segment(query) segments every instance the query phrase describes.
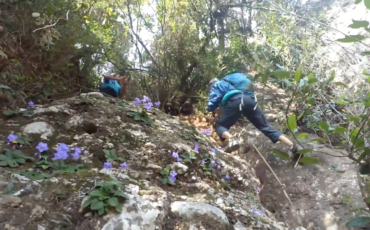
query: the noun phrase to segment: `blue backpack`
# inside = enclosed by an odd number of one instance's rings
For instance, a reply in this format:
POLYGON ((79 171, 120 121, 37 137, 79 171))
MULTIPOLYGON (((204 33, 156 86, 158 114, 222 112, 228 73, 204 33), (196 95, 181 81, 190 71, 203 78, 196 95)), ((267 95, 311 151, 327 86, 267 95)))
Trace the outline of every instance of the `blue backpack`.
POLYGON ((249 95, 254 95, 253 85, 250 79, 245 75, 241 73, 239 73, 235 72, 237 73, 232 73, 225 76, 222 80, 223 80, 229 83, 236 89, 240 91, 244 94, 249 95))

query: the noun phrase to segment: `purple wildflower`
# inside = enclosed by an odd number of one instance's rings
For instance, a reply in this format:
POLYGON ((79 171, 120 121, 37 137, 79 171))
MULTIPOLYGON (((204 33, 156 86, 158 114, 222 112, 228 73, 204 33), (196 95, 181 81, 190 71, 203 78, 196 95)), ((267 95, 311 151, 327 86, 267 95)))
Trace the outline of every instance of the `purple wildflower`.
POLYGON ((252 212, 258 214, 259 215, 263 215, 263 211, 256 209, 255 210, 253 207, 252 212))
POLYGON ((177 162, 178 160, 178 162, 182 160, 180 158, 178 152, 172 152, 172 157, 176 159, 177 162))
POLYGON ((39 152, 40 153, 41 153, 48 150, 49 149, 47 143, 40 142, 36 147, 36 148, 39 152))
POLYGON ((221 165, 217 165, 217 169, 220 170, 221 169, 221 165))
POLYGON ((260 191, 260 187, 258 185, 256 189, 259 194, 260 191))
POLYGON ((215 149, 211 148, 211 152, 214 153, 215 153, 215 149))
POLYGON ((122 170, 126 170, 128 167, 127 162, 125 162, 121 164, 121 168, 122 170))
POLYGON ((172 171, 169 176, 169 179, 171 183, 174 183, 176 179, 176 175, 177 175, 176 171, 172 171))
POLYGON ((154 103, 156 107, 159 107, 161 103, 162 102, 158 101, 154 103))
POLYGON ((211 160, 210 164, 211 162, 211 166, 215 166, 215 164, 216 164, 214 160, 211 160))
POLYGON ((76 147, 75 150, 76 151, 72 154, 71 155, 74 160, 78 160, 80 156, 81 152, 81 149, 78 147, 76 147))
POLYGON ((151 102, 151 99, 149 97, 145 96, 143 96, 142 103, 151 102))
POLYGON ((206 161, 204 158, 201 162, 201 165, 203 165, 207 162, 206 161))
POLYGON ((225 178, 226 180, 230 180, 230 179, 229 175, 226 175, 225 178))
POLYGON ((58 153, 60 150, 60 152, 64 152, 68 153, 70 150, 68 146, 69 145, 67 145, 64 143, 60 143, 60 144, 57 149, 58 153))
POLYGON ((66 160, 68 157, 68 153, 64 151, 57 151, 54 155, 53 161, 54 160, 66 160))
POLYGON ((18 137, 16 137, 18 136, 14 134, 10 134, 7 138, 9 142, 11 142, 16 141, 18 137))
POLYGON ((144 108, 148 110, 148 111, 152 110, 153 103, 151 102, 146 102, 148 103, 144 103, 144 108))
POLYGON ((135 98, 134 102, 133 103, 134 105, 138 105, 141 104, 141 100, 139 98, 135 98))
POLYGON ((30 101, 29 100, 28 105, 31 109, 32 108, 34 107, 34 102, 30 101))
POLYGON ((112 167, 112 163, 108 162, 105 162, 103 166, 104 169, 111 169, 112 167))
POLYGON ((199 151, 199 145, 197 143, 194 148, 194 151, 198 153, 199 151))

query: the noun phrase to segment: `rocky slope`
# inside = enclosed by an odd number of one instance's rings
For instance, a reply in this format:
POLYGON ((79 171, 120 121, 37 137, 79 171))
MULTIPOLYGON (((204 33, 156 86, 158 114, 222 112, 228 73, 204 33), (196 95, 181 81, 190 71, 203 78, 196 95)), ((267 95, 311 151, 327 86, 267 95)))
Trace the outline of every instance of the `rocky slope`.
POLYGON ((16 114, 11 111, 4 112, 9 116, 1 124, 2 149, 9 149, 7 155, 0 155, 0 192, 0 229, 15 230, 44 229, 48 230, 63 229, 141 230, 168 229, 288 229, 287 225, 276 220, 273 214, 263 207, 259 200, 257 189, 260 184, 251 165, 241 156, 223 153, 211 142, 210 137, 154 108, 146 115, 142 113, 143 107, 103 97, 99 92, 58 101, 42 106, 36 105, 32 108, 22 109, 16 114), (108 181, 114 185, 103 184, 103 189, 97 190, 103 181, 108 181), (17 135, 17 142, 11 142, 16 138, 11 133, 17 135), (124 185, 121 191, 119 185, 124 185))

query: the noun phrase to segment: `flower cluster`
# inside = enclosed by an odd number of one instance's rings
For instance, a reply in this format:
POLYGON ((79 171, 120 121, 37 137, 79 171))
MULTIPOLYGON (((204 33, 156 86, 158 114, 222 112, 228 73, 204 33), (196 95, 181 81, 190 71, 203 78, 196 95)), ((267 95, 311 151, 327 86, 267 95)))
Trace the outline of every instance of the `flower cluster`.
MULTIPOLYGON (((107 161, 108 162, 106 162, 103 164, 103 168, 107 170, 112 169, 113 165, 112 167, 112 163, 107 161)), ((122 170, 126 170, 128 167, 128 166, 127 162, 125 162, 120 165, 122 170)))
POLYGON ((143 96, 143 99, 135 98, 135 99, 133 103, 134 105, 138 105, 142 104, 145 109, 149 111, 152 110, 153 105, 155 106, 158 107, 160 106, 160 101, 154 103, 154 105, 153 103, 149 97, 145 96, 143 96))
POLYGON ((211 135, 211 130, 209 129, 201 129, 201 133, 205 135, 211 135))
POLYGON ((178 152, 172 152, 172 157, 175 158, 176 161, 179 162, 182 160, 180 158, 178 152))
MULTIPOLYGON (((64 143, 60 143, 57 149, 56 153, 54 153, 54 157, 53 160, 65 160, 69 157, 68 153, 70 152, 70 148, 64 143)), ((81 149, 78 147, 77 146, 74 150, 74 153, 71 153, 71 157, 75 160, 78 160, 80 156, 81 152, 81 149)))

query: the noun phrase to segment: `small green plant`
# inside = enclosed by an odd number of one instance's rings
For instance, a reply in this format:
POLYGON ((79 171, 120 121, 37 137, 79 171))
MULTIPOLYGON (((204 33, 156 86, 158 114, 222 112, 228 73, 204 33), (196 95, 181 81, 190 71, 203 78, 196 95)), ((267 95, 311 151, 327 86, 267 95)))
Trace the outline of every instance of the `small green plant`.
POLYGON ((51 161, 50 163, 48 160, 48 156, 41 156, 38 162, 36 163, 36 167, 43 168, 41 169, 46 169, 50 168, 51 161))
POLYGON ((192 162, 192 161, 197 159, 195 153, 196 152, 191 151, 189 152, 187 152, 183 154, 180 156, 184 161, 185 162, 192 162))
POLYGON ((192 140, 193 139, 192 135, 184 133, 180 133, 179 135, 182 139, 187 140, 192 140))
POLYGON ((13 183, 10 183, 7 185, 7 189, 3 192, 1 192, 2 194, 9 195, 13 194, 15 191, 13 190, 14 186, 14 184, 13 183))
POLYGON ((4 150, 5 154, 0 154, 0 166, 18 167, 20 164, 24 164, 27 160, 31 161, 35 160, 31 157, 25 156, 21 151, 17 150, 12 150, 6 149, 4 150))
POLYGON ((114 149, 112 150, 103 150, 104 154, 105 152, 105 156, 107 160, 107 161, 111 162, 116 161, 124 162, 125 160, 121 157, 117 157, 116 152, 114 149))
POLYGON ((103 214, 108 212, 111 208, 115 208, 117 212, 122 212, 122 207, 120 204, 122 200, 127 200, 130 198, 123 192, 125 187, 116 180, 112 180, 106 182, 98 183, 94 189, 89 193, 89 198, 83 203, 82 208, 85 208, 89 206, 92 211, 97 211, 99 215, 103 215, 103 214))
POLYGON ((115 105, 123 107, 127 107, 125 106, 128 104, 123 101, 117 101, 116 100, 115 105))
POLYGON ((83 164, 70 165, 65 163, 66 162, 62 160, 59 160, 49 163, 49 167, 53 169, 55 173, 62 173, 60 174, 69 173, 75 173, 79 172, 84 171, 83 166, 83 164))
POLYGON ((26 117, 32 117, 33 113, 33 111, 29 109, 27 109, 25 110, 20 112, 20 111, 11 110, 7 110, 3 111, 3 115, 7 117, 10 117, 15 116, 20 114, 26 117))
POLYGON ((14 174, 18 174, 26 177, 32 180, 38 180, 49 179, 53 177, 55 175, 51 174, 47 174, 39 172, 27 171, 22 171, 18 172, 14 172, 14 174))
POLYGON ((136 121, 141 122, 147 125, 153 126, 154 124, 154 120, 150 118, 150 117, 144 110, 140 112, 131 112, 127 113, 127 116, 131 117, 136 121))
POLYGON ((176 177, 177 175, 176 171, 172 170, 172 168, 170 164, 168 165, 161 171, 162 179, 163 179, 162 181, 164 185, 171 184, 172 184, 176 181, 176 177))
POLYGON ((18 136, 17 140, 16 140, 19 144, 24 145, 29 145, 31 144, 31 140, 27 138, 22 136, 18 136))

